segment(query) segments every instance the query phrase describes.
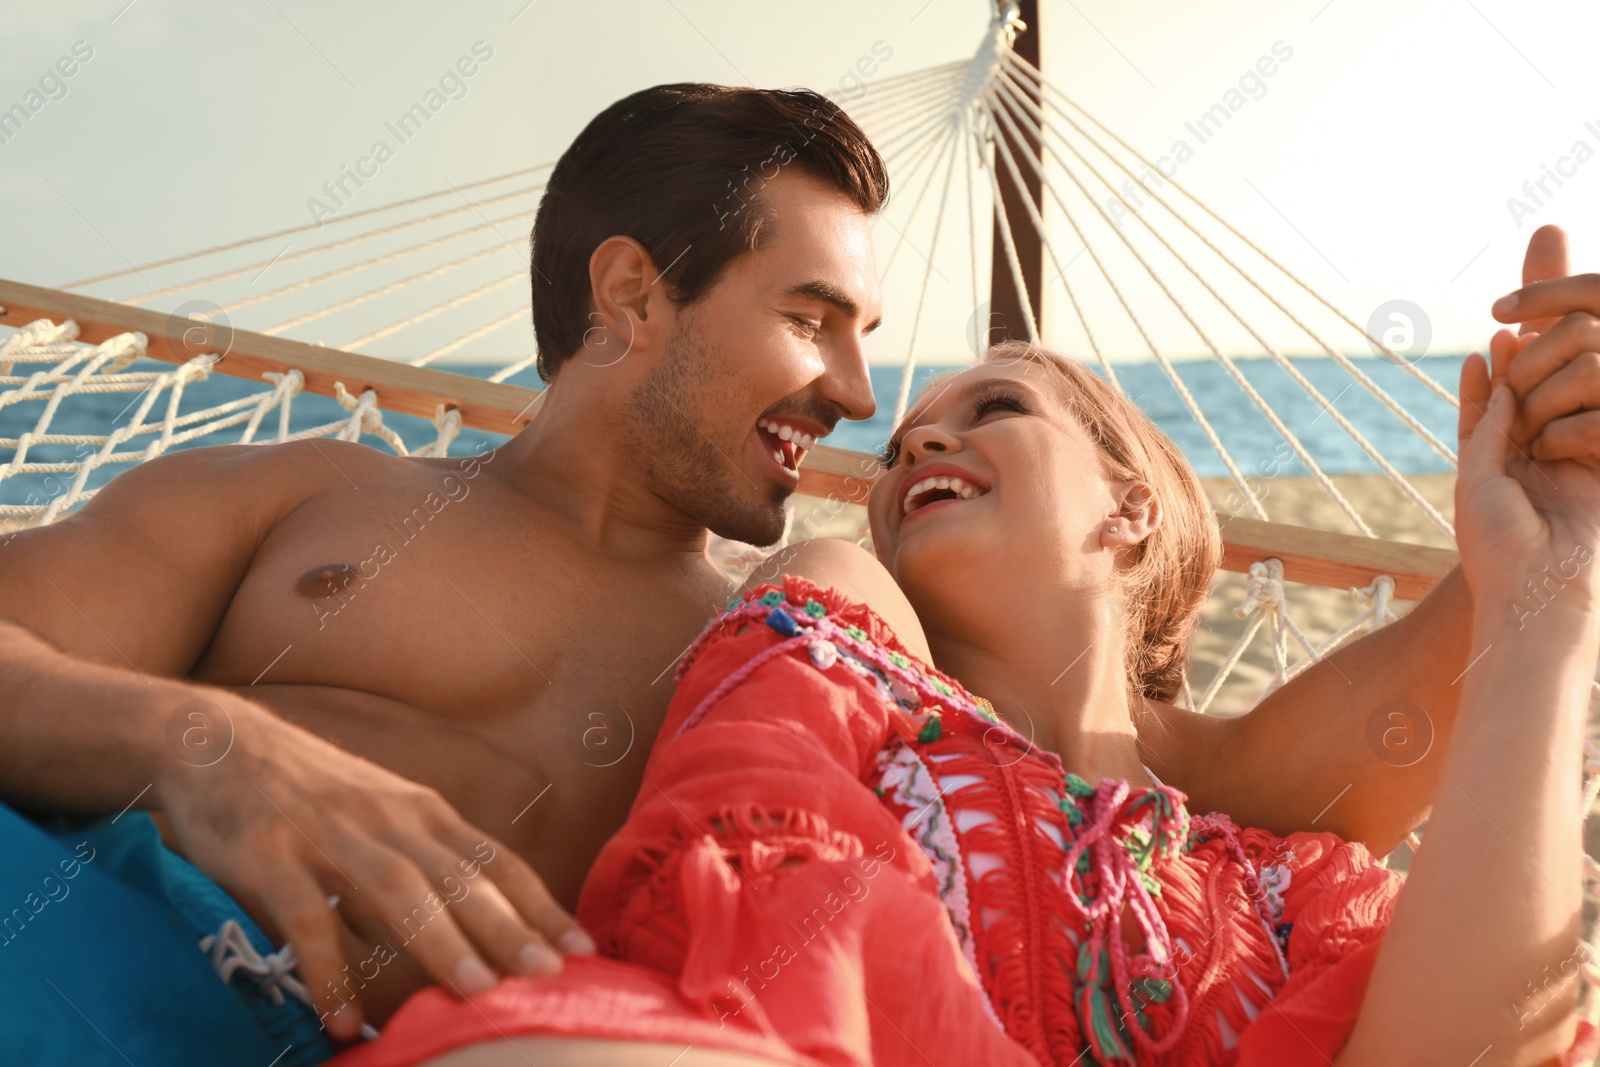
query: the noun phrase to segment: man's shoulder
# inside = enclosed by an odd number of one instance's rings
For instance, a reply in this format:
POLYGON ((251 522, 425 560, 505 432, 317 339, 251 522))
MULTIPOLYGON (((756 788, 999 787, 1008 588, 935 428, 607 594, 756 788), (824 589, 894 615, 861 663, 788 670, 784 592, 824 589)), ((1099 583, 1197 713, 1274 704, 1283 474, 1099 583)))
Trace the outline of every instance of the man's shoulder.
POLYGON ((401 478, 419 469, 414 461, 363 444, 335 439, 303 439, 294 441, 212 445, 170 452, 141 465, 167 479, 206 478, 246 487, 253 492, 270 492, 277 488, 300 495, 329 484, 347 485, 354 476, 401 478))
POLYGON ((1226 771, 1232 741, 1238 722, 1236 718, 1202 713, 1144 696, 1136 708, 1135 721, 1142 757, 1162 781, 1180 788, 1194 800, 1204 802, 1211 794, 1215 778, 1226 771))
POLYGON ((298 441, 251 444, 222 444, 172 450, 124 470, 100 489, 85 507, 62 520, 72 525, 118 523, 143 515, 165 528, 209 513, 233 526, 254 530, 257 541, 279 522, 324 489, 374 486, 407 477, 419 470, 405 459, 358 443, 323 439, 303 439, 298 441))
POLYGON ((1181 744, 1191 745, 1203 742, 1219 745, 1237 725, 1237 717, 1196 712, 1170 703, 1146 696, 1141 698, 1141 712, 1135 720, 1142 737, 1147 733, 1171 736, 1181 744))

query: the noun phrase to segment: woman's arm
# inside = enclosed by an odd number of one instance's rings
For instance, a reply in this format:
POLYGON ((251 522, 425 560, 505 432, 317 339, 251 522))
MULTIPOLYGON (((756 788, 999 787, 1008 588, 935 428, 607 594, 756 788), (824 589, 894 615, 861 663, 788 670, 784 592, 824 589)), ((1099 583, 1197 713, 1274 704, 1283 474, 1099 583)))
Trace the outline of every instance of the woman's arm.
POLYGON ((1469 1062, 1489 1047, 1480 1064, 1543 1062, 1570 1047, 1579 982, 1573 961, 1581 931, 1581 744, 1598 634, 1592 606, 1555 601, 1520 631, 1493 608, 1478 612, 1473 636, 1484 653, 1465 676, 1461 711, 1424 845, 1412 867, 1370 981, 1361 1016, 1339 1064, 1469 1062))
MULTIPOLYGON (((1573 967, 1581 915, 1581 777, 1583 732, 1600 628, 1594 558, 1600 539, 1600 479, 1579 463, 1532 464, 1506 438, 1517 409, 1512 393, 1497 389, 1462 453, 1456 504, 1464 568, 1475 592, 1473 659, 1462 679, 1462 702, 1425 843, 1402 892, 1341 1064, 1418 1063, 1532 1064, 1549 1061, 1572 1045, 1578 988, 1573 967)), ((1482 360, 1473 356, 1466 369, 1478 397, 1489 385, 1482 360)))

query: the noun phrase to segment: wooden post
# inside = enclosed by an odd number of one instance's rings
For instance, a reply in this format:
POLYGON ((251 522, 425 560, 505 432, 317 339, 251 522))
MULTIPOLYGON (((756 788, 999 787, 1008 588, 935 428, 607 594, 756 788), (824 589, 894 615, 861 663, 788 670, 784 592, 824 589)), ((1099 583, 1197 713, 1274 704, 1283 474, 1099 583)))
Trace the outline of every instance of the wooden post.
MULTIPOLYGON (((1008 172, 997 146, 994 167, 1029 302, 1035 317, 1034 333, 1038 333, 1042 296, 1042 239, 1031 223, 1031 218, 1020 191, 1008 172)), ((980 342, 984 347, 1005 340, 1028 340, 1029 334, 1022 301, 1017 291, 999 218, 994 222, 990 309, 987 339, 980 342)), ((1025 156, 1042 161, 1042 145, 1023 123, 1016 124, 1020 141, 1001 124, 995 136, 1005 138, 1033 204, 1042 209, 1042 185, 1039 174, 1026 163, 1025 156)), ((1040 61, 1040 13, 1038 0, 1019 0, 1019 13, 1025 28, 1013 43, 1016 54, 1038 68, 1040 61)), ((1037 103, 1039 98, 1025 79, 1021 91, 1037 103)))

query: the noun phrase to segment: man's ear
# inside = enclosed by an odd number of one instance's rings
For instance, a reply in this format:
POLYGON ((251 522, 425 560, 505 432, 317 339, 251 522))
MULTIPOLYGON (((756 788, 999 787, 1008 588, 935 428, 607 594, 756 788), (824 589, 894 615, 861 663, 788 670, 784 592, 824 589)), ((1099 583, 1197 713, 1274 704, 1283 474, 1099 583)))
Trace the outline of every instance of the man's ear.
POLYGON ((664 314, 666 297, 659 272, 647 250, 634 238, 614 235, 602 242, 590 257, 589 270, 593 306, 579 355, 589 365, 605 366, 618 362, 632 352, 644 352, 656 347, 668 316, 664 314))

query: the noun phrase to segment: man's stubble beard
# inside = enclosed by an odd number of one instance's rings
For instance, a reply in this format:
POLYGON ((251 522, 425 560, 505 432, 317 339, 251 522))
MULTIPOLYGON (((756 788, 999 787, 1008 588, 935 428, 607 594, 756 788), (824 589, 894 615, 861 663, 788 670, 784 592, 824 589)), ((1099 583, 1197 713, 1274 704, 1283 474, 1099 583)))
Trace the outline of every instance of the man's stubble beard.
POLYGON ((678 510, 719 536, 759 546, 771 545, 782 537, 785 523, 784 501, 788 495, 777 485, 765 490, 736 465, 749 449, 744 439, 728 443, 731 452, 718 447, 707 431, 716 432, 717 424, 698 413, 738 409, 735 390, 728 381, 727 359, 709 347, 695 328, 695 312, 685 307, 671 330, 665 359, 630 397, 627 405, 632 425, 630 448, 651 487, 678 510))

